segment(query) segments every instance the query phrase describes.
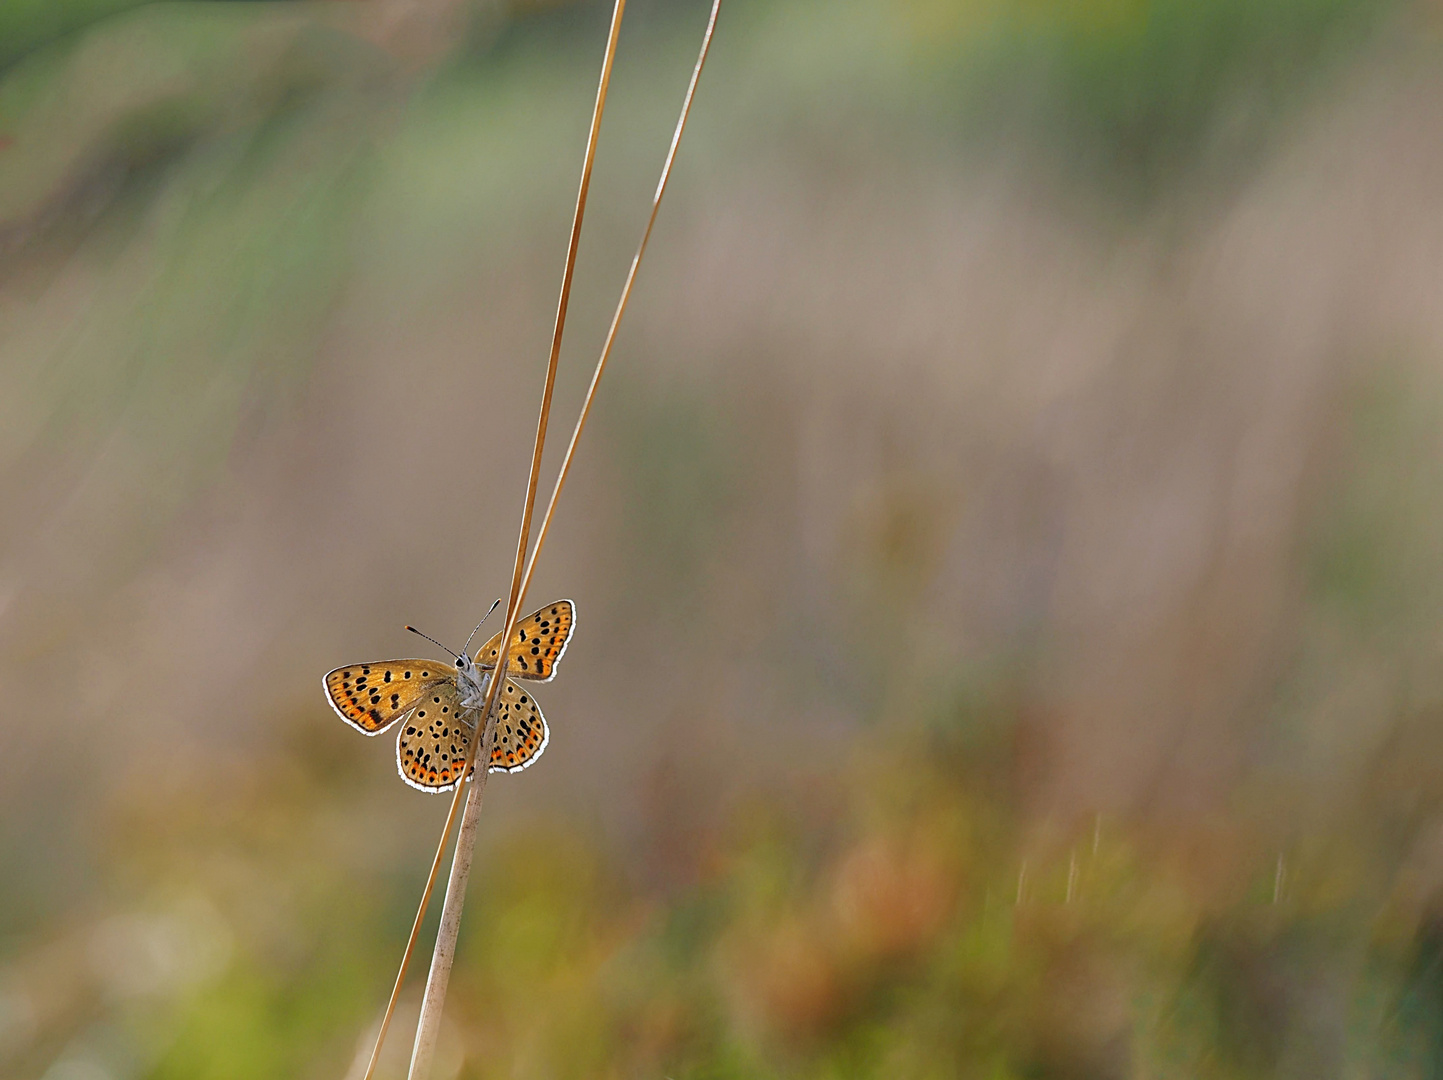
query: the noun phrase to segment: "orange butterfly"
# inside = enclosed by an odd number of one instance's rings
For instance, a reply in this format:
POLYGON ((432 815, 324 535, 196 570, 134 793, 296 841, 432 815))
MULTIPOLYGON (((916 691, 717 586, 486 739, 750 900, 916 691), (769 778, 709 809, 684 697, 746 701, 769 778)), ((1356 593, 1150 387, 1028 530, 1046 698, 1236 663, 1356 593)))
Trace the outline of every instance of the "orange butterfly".
MULTIPOLYGON (((404 781, 414 787, 434 793, 449 790, 459 783, 502 644, 499 632, 480 648, 473 659, 464 650, 455 656, 455 665, 424 659, 398 659, 336 668, 324 677, 327 700, 344 721, 373 737, 402 720, 397 742, 397 766, 404 781)), ((543 752, 550 738, 546 721, 530 692, 513 679, 550 682, 575 626, 575 605, 568 599, 544 606, 515 625, 507 652, 507 673, 497 703, 495 740, 489 770, 518 772, 532 764, 543 752)))

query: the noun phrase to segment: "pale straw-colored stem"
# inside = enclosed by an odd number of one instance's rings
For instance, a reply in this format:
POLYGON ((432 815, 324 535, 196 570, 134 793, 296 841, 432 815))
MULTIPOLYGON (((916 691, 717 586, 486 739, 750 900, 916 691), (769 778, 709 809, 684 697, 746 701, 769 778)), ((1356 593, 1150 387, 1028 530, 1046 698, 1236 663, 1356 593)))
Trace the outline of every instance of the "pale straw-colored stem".
MULTIPOLYGON (((429 1074, 459 933, 460 922, 473 854, 476 831, 489 770, 483 764, 469 785, 469 792, 448 880, 446 895, 419 1019, 408 1076, 413 1080, 424 1080, 429 1074)), ((497 723, 491 714, 475 743, 481 747, 476 756, 483 763, 489 762, 497 723)), ((496 685, 503 676, 505 656, 492 685, 496 685)))
MULTIPOLYGON (((382 1047, 388 1031, 429 903, 443 860, 446 847, 460 804, 460 798, 453 797, 441 838, 438 845, 408 941, 365 1073, 365 1080, 371 1080, 378 1063, 382 1047)), ((459 780, 456 786, 458 795, 463 785, 459 780)))
MULTIPOLYGON (((484 766, 468 786, 458 781, 414 923, 365 1074, 365 1080, 371 1080, 394 1012, 464 793, 470 792, 447 889, 447 896, 413 1052, 410 1077, 421 1078, 428 1072, 450 969, 474 844, 475 827, 489 770, 484 766)), ((520 583, 532 516, 567 308, 597 142, 625 0, 616 0, 586 151, 556 319, 513 574, 512 589, 501 640, 509 640, 522 602, 520 583)), ((494 743, 494 707, 505 672, 505 653, 490 686, 482 716, 488 719, 470 748, 467 770, 479 759, 488 763, 494 743)))
POLYGON ((626 0, 615 0, 613 14, 590 127, 555 321, 513 571, 513 577, 497 665, 481 715, 486 721, 473 743, 467 769, 477 760, 477 745, 485 743, 475 779, 469 784, 469 797, 458 838, 441 919, 416 1034, 408 1080, 426 1080, 434 1053, 457 939, 486 779, 489 774, 490 751, 494 738, 494 712, 506 671, 509 642, 523 602, 522 579, 562 340, 580 236, 602 118, 626 0))
MULTIPOLYGON (((508 640, 530 585, 532 574, 610 353, 665 191, 699 78, 710 47, 721 1, 714 0, 700 51, 668 151, 644 234, 635 254, 531 555, 519 578, 532 512, 573 268, 599 126, 624 2, 617 0, 590 137, 559 306, 521 532, 503 641, 508 640)), ((455 947, 487 771, 483 771, 472 780, 453 865, 411 1065, 410 1080, 422 1080, 428 1073, 455 947)), ((397 1000, 459 806, 462 786, 458 784, 410 937, 365 1077, 371 1079, 397 1000)), ((492 682, 486 708, 487 723, 472 753, 487 762, 494 742, 494 703, 506 662, 503 649, 501 670, 492 682)))

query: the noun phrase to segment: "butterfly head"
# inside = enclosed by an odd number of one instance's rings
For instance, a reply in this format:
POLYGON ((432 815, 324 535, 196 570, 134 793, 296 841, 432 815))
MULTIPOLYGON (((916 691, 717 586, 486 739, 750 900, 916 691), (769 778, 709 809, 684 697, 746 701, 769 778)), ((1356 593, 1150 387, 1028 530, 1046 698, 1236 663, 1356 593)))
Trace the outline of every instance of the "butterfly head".
POLYGON ((448 648, 440 642, 408 624, 405 629, 426 639, 454 657, 457 673, 457 684, 463 697, 462 705, 472 706, 479 702, 469 699, 476 698, 484 691, 485 681, 465 649, 458 653, 448 648))

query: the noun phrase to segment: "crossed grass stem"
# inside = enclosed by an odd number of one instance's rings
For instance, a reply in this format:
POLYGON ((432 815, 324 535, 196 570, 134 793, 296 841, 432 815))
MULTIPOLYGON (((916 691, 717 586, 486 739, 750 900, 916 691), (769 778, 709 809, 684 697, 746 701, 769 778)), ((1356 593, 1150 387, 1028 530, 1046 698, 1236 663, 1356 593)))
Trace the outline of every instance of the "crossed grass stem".
MULTIPOLYGON (((604 60, 585 155, 555 323, 517 547, 511 590, 501 640, 507 643, 517 621, 581 435, 589 415, 659 211, 716 26, 721 0, 713 0, 698 56, 659 179, 648 220, 634 256, 528 561, 526 556, 571 285, 600 126, 626 0, 615 0, 604 60)), ((455 951, 481 807, 495 735, 495 706, 506 671, 507 655, 503 647, 488 689, 483 715, 487 720, 472 744, 462 776, 467 776, 478 759, 485 764, 468 786, 458 780, 434 859, 365 1076, 369 1080, 373 1076, 465 790, 469 792, 456 847, 409 1068, 409 1080, 424 1080, 429 1073, 455 951)))

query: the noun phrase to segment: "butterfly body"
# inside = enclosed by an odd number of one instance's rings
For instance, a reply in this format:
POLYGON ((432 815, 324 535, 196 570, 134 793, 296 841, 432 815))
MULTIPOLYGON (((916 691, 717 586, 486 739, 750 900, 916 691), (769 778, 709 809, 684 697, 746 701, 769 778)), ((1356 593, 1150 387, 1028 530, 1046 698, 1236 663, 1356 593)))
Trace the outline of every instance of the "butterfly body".
MULTIPOLYGON (((500 633, 480 648, 474 660, 464 652, 454 656, 455 665, 426 659, 400 659, 336 668, 323 678, 328 701, 343 720, 372 737, 401 722, 397 742, 397 768, 408 785, 432 792, 449 790, 461 781, 472 740, 480 734, 482 711, 501 647, 500 633)), ((574 624, 574 605, 567 599, 546 606, 516 624, 507 653, 507 674, 497 698, 495 740, 489 771, 520 772, 538 759, 549 741, 549 728, 533 696, 515 680, 549 681, 569 641, 574 624)))
POLYGON ((490 674, 479 670, 469 656, 463 652, 456 657, 456 680, 462 708, 471 712, 484 706, 486 690, 490 679, 490 674))

